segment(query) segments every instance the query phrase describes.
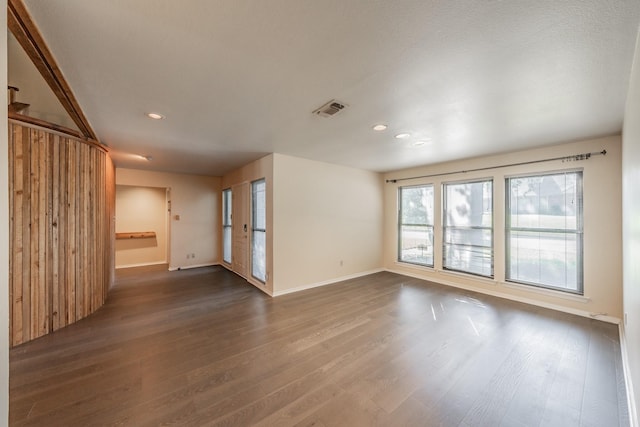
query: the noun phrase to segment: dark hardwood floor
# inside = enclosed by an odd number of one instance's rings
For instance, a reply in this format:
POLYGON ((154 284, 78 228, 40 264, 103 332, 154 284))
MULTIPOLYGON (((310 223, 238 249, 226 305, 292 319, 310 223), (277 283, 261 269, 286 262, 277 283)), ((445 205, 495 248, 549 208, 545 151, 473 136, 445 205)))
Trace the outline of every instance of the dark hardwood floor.
POLYGON ((220 266, 172 272, 149 269, 121 271, 105 306, 90 317, 57 332, 10 350, 10 423, 15 426, 167 425, 274 426, 611 426, 629 425, 622 371, 617 326, 435 284, 390 273, 382 273, 272 299, 220 266))

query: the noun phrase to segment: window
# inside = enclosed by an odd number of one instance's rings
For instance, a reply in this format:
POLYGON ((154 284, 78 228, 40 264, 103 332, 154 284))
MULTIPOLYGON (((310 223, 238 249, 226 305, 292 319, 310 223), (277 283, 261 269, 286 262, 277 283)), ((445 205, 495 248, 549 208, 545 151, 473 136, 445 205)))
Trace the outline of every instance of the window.
POLYGON ((444 202, 443 223, 443 268, 458 271, 489 277, 493 277, 493 227, 492 204, 492 179, 474 182, 450 183, 443 185, 444 202))
POLYGON ((434 185, 422 185, 424 186, 399 187, 399 242, 398 261, 405 262, 433 267, 433 237, 434 215, 434 185))
POLYGON ((583 218, 582 195, 582 171, 572 171, 542 175, 506 178, 506 242, 507 248, 506 279, 515 282, 545 287, 579 294, 583 294, 582 245, 583 218))
POLYGON ((230 264, 232 260, 232 193, 230 188, 223 191, 223 201, 222 199, 223 209, 223 261, 230 264))
POLYGON ((252 276, 263 282, 266 282, 266 190, 266 184, 264 179, 252 183, 252 259, 252 276))

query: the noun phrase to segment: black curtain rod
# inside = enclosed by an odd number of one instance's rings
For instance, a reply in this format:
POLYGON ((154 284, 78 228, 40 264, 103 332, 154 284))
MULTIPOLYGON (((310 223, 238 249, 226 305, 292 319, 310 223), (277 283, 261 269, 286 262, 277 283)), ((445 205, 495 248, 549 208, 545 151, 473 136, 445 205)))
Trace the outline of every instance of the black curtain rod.
POLYGON ((560 157, 529 161, 509 164, 494 166, 449 172, 403 178, 391 179, 387 179, 385 183, 395 183, 402 181, 425 178, 450 175, 464 173, 488 170, 509 167, 526 165, 547 162, 562 160, 563 161, 574 161, 587 160, 593 156, 600 155, 607 155, 606 149, 599 152, 592 152, 560 157))

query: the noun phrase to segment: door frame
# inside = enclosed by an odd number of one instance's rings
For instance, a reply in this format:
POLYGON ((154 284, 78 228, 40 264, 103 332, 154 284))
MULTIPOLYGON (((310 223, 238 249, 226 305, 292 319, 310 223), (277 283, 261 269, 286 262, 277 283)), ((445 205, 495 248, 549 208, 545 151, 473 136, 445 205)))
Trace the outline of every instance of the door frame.
POLYGON ((231 268, 234 272, 247 280, 251 278, 250 271, 250 205, 251 201, 250 197, 251 189, 251 184, 247 181, 231 186, 232 194, 232 251, 231 268))

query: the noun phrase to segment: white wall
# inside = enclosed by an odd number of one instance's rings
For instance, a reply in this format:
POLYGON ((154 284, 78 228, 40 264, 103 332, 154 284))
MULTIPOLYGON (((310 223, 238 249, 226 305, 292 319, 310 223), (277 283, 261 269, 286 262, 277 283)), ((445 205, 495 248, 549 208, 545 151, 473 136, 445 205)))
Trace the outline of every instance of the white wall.
POLYGON ((219 263, 221 259, 220 240, 221 242, 221 178, 217 177, 169 173, 117 168, 116 173, 116 185, 123 185, 166 188, 170 188, 171 214, 169 257, 169 268, 174 269, 210 265, 219 263), (191 253, 195 253, 195 258, 186 258, 191 253), (179 220, 174 219, 179 214, 179 220))
POLYGON ((167 224, 169 216, 167 210, 167 192, 165 188, 131 186, 120 185, 116 187, 116 233, 138 232, 153 231, 157 235, 153 238, 131 239, 117 239, 115 243, 115 262, 116 268, 122 268, 146 265, 162 264, 167 262, 167 224))
POLYGON ((627 321, 623 330, 625 339, 629 372, 635 389, 635 399, 631 402, 637 411, 640 406, 640 393, 638 389, 640 385, 640 34, 636 46, 634 65, 632 69, 630 88, 628 93, 623 132, 623 162, 622 166, 623 176, 623 263, 624 294, 623 299, 624 311, 627 315, 627 321))
MULTIPOLYGON (((248 282, 270 295, 272 295, 274 290, 273 245, 273 226, 274 212, 273 207, 274 181, 273 177, 274 159, 274 155, 272 154, 244 166, 229 173, 222 177, 222 189, 229 189, 234 185, 253 181, 264 178, 266 186, 266 268, 267 278, 266 283, 262 283, 249 276, 248 282)), ((220 238, 220 253, 222 253, 222 242, 220 238)), ((221 230, 222 225, 220 215, 219 224, 221 230)), ((223 263, 228 269, 230 266, 223 263)))
POLYGON ((606 148, 607 156, 594 156, 589 160, 564 163, 559 161, 465 173, 385 184, 385 243, 384 264, 386 269, 450 285, 466 288, 583 315, 596 314, 603 320, 615 321, 622 317, 622 302, 621 172, 621 137, 615 136, 512 153, 466 160, 387 173, 384 178, 391 179, 465 170, 564 156, 588 152, 598 152, 606 148), (583 167, 584 207, 584 294, 585 298, 571 296, 563 293, 527 287, 514 287, 505 283, 505 241, 504 182, 505 176, 561 170, 583 167), (486 177, 494 177, 494 280, 442 271, 441 230, 441 186, 443 182, 486 177), (397 192, 399 186, 433 182, 436 193, 435 216, 435 268, 422 268, 397 262, 397 192))
POLYGON ((222 190, 237 184, 264 178, 267 186, 267 281, 264 285, 250 278, 249 282, 271 295, 278 295, 332 282, 378 270, 382 268, 382 180, 380 174, 278 154, 272 154, 225 175, 222 179, 222 190))
MULTIPOLYGON (((0 222, 0 356, 0 426, 8 425, 9 379, 9 276, 9 220, 8 197, 8 129, 6 120, 1 120, 0 125, 0 184, 0 222)), ((7 52, 6 48, 0 56, 0 86, 7 87, 7 52)), ((7 1, 0 0, 0 21, 6 23, 7 1)), ((7 100, 5 94, 5 98, 0 104, 0 116, 7 117, 7 100)), ((7 32, 3 30, 0 34, 0 46, 7 46, 7 32)))
POLYGON ((281 294, 378 270, 382 268, 382 205, 382 179, 380 174, 336 165, 276 154, 274 158, 274 201, 273 246, 275 283, 274 294, 281 294))

